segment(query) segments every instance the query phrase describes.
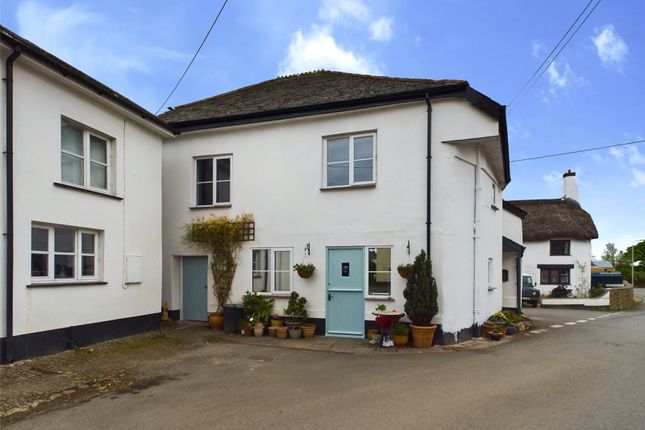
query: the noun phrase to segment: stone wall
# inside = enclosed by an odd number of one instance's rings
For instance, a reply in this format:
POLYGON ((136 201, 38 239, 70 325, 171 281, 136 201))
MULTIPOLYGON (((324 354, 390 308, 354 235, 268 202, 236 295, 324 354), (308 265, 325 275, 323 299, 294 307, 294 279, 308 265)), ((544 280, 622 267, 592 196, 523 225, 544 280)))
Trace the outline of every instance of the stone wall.
POLYGON ((614 311, 631 309, 635 304, 633 291, 633 287, 624 287, 620 288, 610 288, 610 310, 614 311))

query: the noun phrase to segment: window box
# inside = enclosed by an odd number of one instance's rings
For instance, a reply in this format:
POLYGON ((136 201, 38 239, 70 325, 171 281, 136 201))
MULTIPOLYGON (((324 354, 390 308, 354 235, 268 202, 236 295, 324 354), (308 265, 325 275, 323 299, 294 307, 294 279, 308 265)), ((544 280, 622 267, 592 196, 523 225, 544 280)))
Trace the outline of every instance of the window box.
POLYGON ((328 137, 323 140, 324 163, 323 168, 323 189, 329 189, 353 187, 363 185, 372 185, 376 183, 376 132, 340 136, 328 137))

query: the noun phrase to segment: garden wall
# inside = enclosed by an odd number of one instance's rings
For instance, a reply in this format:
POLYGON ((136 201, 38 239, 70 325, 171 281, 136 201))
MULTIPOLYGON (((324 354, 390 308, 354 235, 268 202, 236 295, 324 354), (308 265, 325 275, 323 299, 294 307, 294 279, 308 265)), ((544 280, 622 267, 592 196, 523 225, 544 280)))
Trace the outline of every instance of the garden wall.
POLYGON ((633 287, 624 287, 620 288, 613 288, 609 289, 610 293, 610 310, 616 311, 617 310, 627 310, 632 308, 635 304, 633 291, 633 287))

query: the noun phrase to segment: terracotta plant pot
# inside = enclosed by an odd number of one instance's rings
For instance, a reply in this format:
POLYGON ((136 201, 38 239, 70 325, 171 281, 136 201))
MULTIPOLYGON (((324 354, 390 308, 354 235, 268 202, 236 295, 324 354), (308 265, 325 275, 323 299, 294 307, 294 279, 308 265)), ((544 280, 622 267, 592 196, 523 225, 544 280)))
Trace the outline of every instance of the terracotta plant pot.
POLYGON ((281 326, 276 328, 276 337, 280 339, 286 339, 288 336, 288 328, 285 326, 281 326))
POLYGON ((268 327, 268 332, 270 337, 276 337, 278 327, 276 327, 270 326, 272 327, 268 327))
POLYGON ((502 324, 498 324, 487 322, 486 322, 482 325, 484 337, 490 337, 490 335, 493 331, 497 330, 502 332, 502 337, 506 335, 506 327, 502 324))
POLYGON ((247 327, 249 328, 244 328, 243 331, 244 336, 253 336, 254 332, 253 327, 247 327))
POLYGON ((394 345, 397 347, 404 347, 408 345, 409 339, 409 335, 395 335, 393 336, 394 340, 394 345))
POLYGON ((369 342, 370 339, 371 341, 374 336, 379 335, 379 330, 377 329, 368 329, 367 334, 367 338, 369 342))
POLYGON ((283 320, 279 319, 271 319, 271 327, 278 327, 283 326, 284 322, 283 320))
POLYGON ((293 328, 288 328, 289 336, 292 339, 299 339, 302 335, 302 329, 299 327, 295 327, 293 328))
POLYGON ((264 335, 264 325, 261 323, 259 323, 255 325, 253 329, 253 332, 256 337, 260 337, 264 335))
POLYGON ((310 338, 314 337, 316 329, 316 325, 314 324, 303 324, 301 327, 303 334, 305 338, 310 338))
POLYGON ((426 326, 418 326, 410 324, 414 346, 418 348, 428 348, 432 346, 434 334, 436 330, 436 325, 426 326))
POLYGON ((410 273, 410 268, 406 267, 400 267, 402 268, 397 268, 397 271, 400 276, 405 279, 406 279, 409 277, 410 273))
POLYGON ((296 271, 301 278, 305 279, 310 278, 313 274, 313 272, 296 271))
POLYGON ((222 329, 223 325, 223 314, 221 313, 209 313, 208 318, 209 327, 212 329, 222 329))

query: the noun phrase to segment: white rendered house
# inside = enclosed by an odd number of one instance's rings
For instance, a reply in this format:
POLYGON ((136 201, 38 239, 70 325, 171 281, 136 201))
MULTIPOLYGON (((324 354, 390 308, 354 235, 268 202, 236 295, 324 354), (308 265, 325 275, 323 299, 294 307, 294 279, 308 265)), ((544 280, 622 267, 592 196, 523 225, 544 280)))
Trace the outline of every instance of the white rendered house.
POLYGON ((591 239, 598 239, 598 232, 591 216, 580 205, 575 172, 569 171, 563 174, 564 195, 560 199, 517 200, 509 202, 528 213, 523 221, 523 238, 526 249, 524 253, 523 270, 527 275, 531 275, 542 295, 548 295, 557 285, 564 285, 573 290, 575 294, 585 294, 591 286, 591 239))
POLYGON ((438 343, 450 343, 469 338, 481 323, 502 307, 502 191, 510 180, 504 107, 471 88, 467 82, 390 78, 321 71, 278 78, 175 108, 160 117, 181 134, 175 139, 164 140, 163 211, 164 215, 163 298, 181 319, 206 320, 207 312, 215 310, 206 258, 185 246, 181 240, 183 226, 200 216, 252 213, 255 221, 255 239, 244 243, 233 284, 232 302, 239 303, 245 291, 255 291, 275 299, 275 311, 281 313, 292 290, 308 299, 309 314, 318 326, 318 333, 335 336, 363 337, 376 305, 383 302, 391 309, 403 310, 405 281, 396 272, 397 265, 411 262, 421 249, 429 249, 439 287, 438 343), (293 263, 310 262, 318 268, 312 278, 302 279, 291 270, 293 263))
POLYGON ((1 252, 0 334, 2 338, 2 360, 6 362, 127 335, 158 327, 161 292, 161 192, 162 138, 173 138, 170 129, 155 116, 122 96, 2 26, 0 57, 2 65, 2 140, 3 160, 0 167, 0 183, 3 198, 0 216, 3 232, 1 252))
POLYGON ((523 245, 523 220, 528 213, 507 201, 503 201, 503 253, 502 276, 502 306, 507 309, 513 309, 517 311, 521 311, 522 305, 522 261, 525 249, 523 245))

